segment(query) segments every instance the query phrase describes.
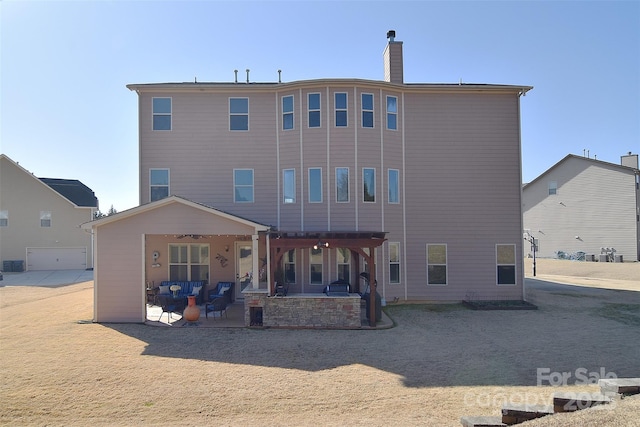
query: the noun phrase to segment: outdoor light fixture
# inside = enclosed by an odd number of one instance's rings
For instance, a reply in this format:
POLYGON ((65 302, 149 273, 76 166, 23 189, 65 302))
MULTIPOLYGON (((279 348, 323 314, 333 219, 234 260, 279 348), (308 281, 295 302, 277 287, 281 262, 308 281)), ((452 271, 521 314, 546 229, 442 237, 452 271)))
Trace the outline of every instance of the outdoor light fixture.
POLYGON ((316 250, 320 247, 324 247, 323 246, 327 248, 329 247, 329 243, 328 242, 324 242, 324 243, 319 240, 313 247, 314 250, 316 250))

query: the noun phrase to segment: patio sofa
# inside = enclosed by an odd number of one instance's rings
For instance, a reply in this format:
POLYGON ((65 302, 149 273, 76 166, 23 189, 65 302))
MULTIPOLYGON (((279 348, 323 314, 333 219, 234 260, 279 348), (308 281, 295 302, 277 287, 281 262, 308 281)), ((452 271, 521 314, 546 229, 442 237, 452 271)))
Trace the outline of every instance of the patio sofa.
POLYGON ((176 294, 177 297, 182 297, 186 298, 191 295, 196 296, 196 304, 202 304, 204 301, 204 289, 205 281, 162 281, 159 287, 158 295, 172 295, 173 293, 170 289, 171 285, 176 285, 180 286, 180 290, 176 294))

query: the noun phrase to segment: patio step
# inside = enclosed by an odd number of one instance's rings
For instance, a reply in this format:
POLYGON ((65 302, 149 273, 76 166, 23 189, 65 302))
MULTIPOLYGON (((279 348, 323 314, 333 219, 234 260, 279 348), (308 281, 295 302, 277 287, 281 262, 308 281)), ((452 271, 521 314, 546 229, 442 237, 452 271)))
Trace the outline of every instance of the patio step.
POLYGON ((629 395, 640 394, 640 378, 614 378, 612 379, 599 379, 598 384, 603 395, 608 396, 613 396, 617 394, 624 395, 629 395))
POLYGON ((553 414, 554 410, 553 406, 549 405, 507 404, 502 406, 502 422, 507 425, 511 425, 521 423, 530 420, 553 414))
POLYGON ((599 405, 607 404, 611 402, 611 398, 600 393, 577 392, 557 392, 553 394, 553 407, 555 413, 568 412, 572 412, 588 408, 599 405))
POLYGON ((502 422, 501 417, 497 416, 466 416, 461 418, 460 423, 465 427, 506 427, 507 425, 502 422))

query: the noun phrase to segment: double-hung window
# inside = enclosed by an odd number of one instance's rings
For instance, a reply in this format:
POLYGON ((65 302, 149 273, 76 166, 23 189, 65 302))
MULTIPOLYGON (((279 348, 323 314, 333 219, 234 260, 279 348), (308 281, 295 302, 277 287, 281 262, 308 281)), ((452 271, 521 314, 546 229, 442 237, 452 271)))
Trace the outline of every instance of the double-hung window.
POLYGON ((387 107, 386 105, 387 113, 387 129, 392 130, 397 130, 397 97, 391 96, 387 96, 387 107))
POLYGON ((209 244, 169 244, 169 281, 205 281, 209 279, 209 269, 210 265, 209 244))
POLYGON ((515 247, 513 244, 498 244, 496 247, 497 280, 497 285, 515 285, 516 283, 515 247))
POLYGON ((283 96, 282 99, 282 122, 283 130, 289 130, 294 129, 294 96, 283 96))
POLYGON ((171 130, 172 124, 172 98, 164 97, 153 97, 152 100, 153 122, 152 127, 153 130, 171 130))
POLYGON ((1 210, 0 213, 0 227, 6 227, 8 226, 9 214, 7 210, 1 210))
POLYGON ((253 169, 234 169, 234 202, 239 203, 254 203, 254 173, 253 169))
POLYGON ((283 277, 285 283, 291 284, 296 282, 296 266, 295 262, 296 258, 296 249, 291 249, 285 253, 283 258, 284 268, 284 279, 283 277))
POLYGON ((548 184, 548 195, 556 195, 557 193, 557 182, 555 181, 550 181, 548 184))
POLYGON ((375 194, 376 190, 375 185, 376 185, 375 178, 375 168, 363 168, 363 202, 375 202, 375 194))
POLYGON ((396 284, 400 283, 400 242, 391 242, 388 244, 389 250, 389 284, 396 284))
POLYGON ((399 170, 395 169, 388 169, 388 203, 393 204, 399 204, 399 170))
POLYGON ((349 169, 345 167, 336 167, 336 201, 339 203, 344 203, 349 202, 349 169))
POLYGON ((323 201, 322 192, 322 172, 321 168, 309 168, 308 174, 309 174, 308 182, 309 198, 309 203, 320 203, 323 201))
POLYGON ((350 282, 350 273, 351 253, 349 249, 345 248, 337 248, 336 253, 338 280, 342 280, 350 282))
POLYGON ((321 116, 320 93, 308 93, 308 127, 312 128, 321 127, 321 116))
POLYGON ((335 107, 335 127, 348 127, 347 97, 347 93, 334 93, 335 107))
POLYGON ((150 169, 150 200, 151 202, 165 198, 169 196, 169 169, 150 169))
POLYGON ((446 244, 427 244, 427 285, 447 285, 447 248, 446 244))
POLYGON ((361 95, 362 121, 362 128, 374 128, 374 106, 373 95, 364 93, 361 95))
POLYGON ((310 284, 323 284, 323 249, 319 247, 317 249, 311 248, 310 251, 309 266, 310 264, 310 284))
POLYGON ((245 131, 249 130, 249 98, 229 98, 229 112, 230 116, 229 119, 230 131, 245 131))
POLYGON ((283 203, 288 204, 295 203, 296 199, 295 176, 295 169, 283 169, 283 203))
POLYGON ((46 228, 47 228, 51 227, 51 223, 52 217, 51 211, 41 211, 40 214, 40 226, 46 228))

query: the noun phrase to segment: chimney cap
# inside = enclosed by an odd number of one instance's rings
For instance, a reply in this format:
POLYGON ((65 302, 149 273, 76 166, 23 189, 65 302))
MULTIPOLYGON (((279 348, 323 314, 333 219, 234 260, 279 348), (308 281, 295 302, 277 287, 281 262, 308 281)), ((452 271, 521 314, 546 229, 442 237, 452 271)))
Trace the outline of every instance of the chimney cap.
POLYGON ((396 34, 395 30, 389 30, 387 33, 387 37, 389 40, 390 41, 394 41, 396 34))

